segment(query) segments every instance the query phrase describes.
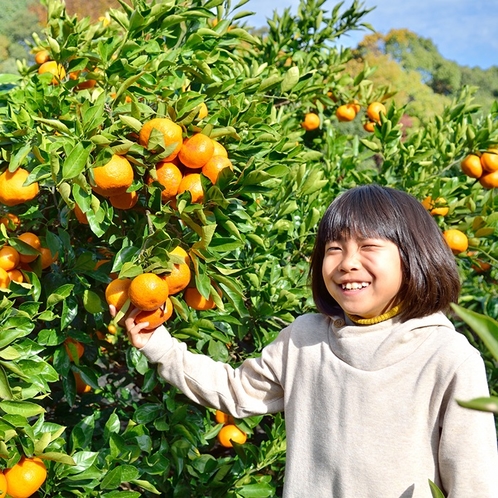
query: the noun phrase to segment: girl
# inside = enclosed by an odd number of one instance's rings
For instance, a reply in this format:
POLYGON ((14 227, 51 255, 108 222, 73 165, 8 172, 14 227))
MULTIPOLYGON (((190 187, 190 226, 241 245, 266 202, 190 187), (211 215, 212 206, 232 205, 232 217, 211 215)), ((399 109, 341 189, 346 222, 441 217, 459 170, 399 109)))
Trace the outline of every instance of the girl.
POLYGON ((313 296, 320 313, 301 316, 279 334, 278 338, 264 349, 259 358, 248 359, 237 368, 188 351, 185 345, 172 338, 163 325, 152 332, 142 330, 147 324, 134 324, 135 310, 124 321, 132 344, 141 350, 150 362, 158 364, 159 373, 198 404, 222 410, 238 418, 285 411, 287 439, 287 454, 284 493, 285 498, 430 498, 429 479, 435 482, 449 498, 498 498, 498 459, 493 414, 461 408, 456 401, 489 395, 483 361, 479 353, 442 313, 458 298, 459 280, 454 258, 433 219, 416 199, 403 192, 374 185, 355 187, 338 197, 327 210, 319 226, 310 269, 313 296))

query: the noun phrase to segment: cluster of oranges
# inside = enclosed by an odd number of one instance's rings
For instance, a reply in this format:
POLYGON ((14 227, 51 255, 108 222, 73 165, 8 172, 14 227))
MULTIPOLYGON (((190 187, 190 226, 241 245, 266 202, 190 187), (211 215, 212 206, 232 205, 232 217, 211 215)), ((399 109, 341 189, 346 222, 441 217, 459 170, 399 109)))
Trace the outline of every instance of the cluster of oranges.
MULTIPOLYGON (((150 150, 149 143, 152 131, 156 130, 162 134, 165 149, 171 150, 170 154, 159 162, 146 180, 150 184, 156 181, 162 186, 162 199, 165 203, 170 201, 174 204, 176 196, 189 191, 193 203, 203 203, 204 195, 201 182, 201 173, 205 176, 215 185, 221 172, 226 168, 234 170, 225 147, 215 140, 202 133, 196 133, 187 138, 183 139, 183 130, 179 125, 166 118, 155 118, 144 123, 139 134, 139 143, 150 150)), ((206 108, 201 108, 200 112, 205 118, 206 108)))
POLYGON ((4 498, 8 495, 11 498, 27 498, 33 495, 42 485, 45 481, 47 476, 47 470, 43 460, 37 457, 29 458, 23 456, 20 461, 8 469, 0 473, 0 498, 4 498))
POLYGON ((148 329, 154 329, 169 319, 173 313, 173 304, 169 296, 177 294, 184 290, 184 301, 192 308, 198 310, 206 310, 214 308, 215 304, 213 298, 205 299, 195 287, 188 287, 191 280, 190 258, 185 250, 178 246, 169 253, 173 263, 171 271, 159 274, 149 272, 141 274, 133 278, 116 278, 108 284, 105 293, 107 303, 114 306, 119 312, 128 302, 140 311, 135 319, 136 323, 148 322, 148 329))
POLYGON ((484 188, 489 189, 498 187, 498 148, 491 148, 479 155, 475 154, 469 154, 461 161, 461 169, 468 177, 477 179, 484 188))
POLYGON ((219 443, 224 447, 229 448, 233 448, 233 442, 240 444, 244 444, 247 440, 247 436, 245 432, 244 432, 236 426, 233 417, 219 410, 216 410, 215 419, 218 424, 224 424, 217 436, 219 443))
MULTIPOLYGON (((25 282, 25 275, 22 271, 32 271, 31 265, 35 260, 39 259, 42 270, 47 268, 57 259, 57 255, 52 255, 51 251, 48 247, 43 247, 40 238, 35 234, 31 232, 22 232, 16 239, 29 246, 33 251, 23 253, 23 249, 19 250, 6 243, 0 249, 0 289, 5 289, 9 287, 11 280, 20 283, 25 282)), ((0 223, 6 226, 7 229, 12 230, 18 228, 20 224, 19 218, 14 213, 9 213, 0 219, 0 223)))
MULTIPOLYGON (((385 105, 376 101, 369 104, 366 110, 367 119, 363 126, 366 131, 373 132, 375 125, 381 122, 380 114, 383 113, 385 115, 387 111, 385 105)), ((353 121, 361 110, 361 105, 356 100, 346 104, 339 105, 335 113, 339 122, 346 122, 353 121)), ((320 118, 315 112, 308 112, 305 116, 301 126, 307 131, 311 131, 320 127, 320 118)))

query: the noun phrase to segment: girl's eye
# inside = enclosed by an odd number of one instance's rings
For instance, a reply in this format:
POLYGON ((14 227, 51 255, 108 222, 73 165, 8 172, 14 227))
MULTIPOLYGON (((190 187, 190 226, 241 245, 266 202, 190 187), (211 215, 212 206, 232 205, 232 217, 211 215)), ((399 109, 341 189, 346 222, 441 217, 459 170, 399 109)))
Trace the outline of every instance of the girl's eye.
POLYGON ((340 251, 340 247, 336 246, 330 246, 327 248, 327 252, 335 252, 340 251))

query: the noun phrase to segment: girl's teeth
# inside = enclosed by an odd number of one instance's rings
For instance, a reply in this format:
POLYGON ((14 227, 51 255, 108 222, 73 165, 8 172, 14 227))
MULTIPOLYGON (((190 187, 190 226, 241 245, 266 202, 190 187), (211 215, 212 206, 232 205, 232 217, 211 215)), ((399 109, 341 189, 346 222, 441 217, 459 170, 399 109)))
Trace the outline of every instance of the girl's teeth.
POLYGON ((369 284, 365 282, 358 283, 356 282, 352 282, 354 283, 350 283, 342 284, 342 288, 348 290, 356 290, 362 288, 367 287, 369 284))

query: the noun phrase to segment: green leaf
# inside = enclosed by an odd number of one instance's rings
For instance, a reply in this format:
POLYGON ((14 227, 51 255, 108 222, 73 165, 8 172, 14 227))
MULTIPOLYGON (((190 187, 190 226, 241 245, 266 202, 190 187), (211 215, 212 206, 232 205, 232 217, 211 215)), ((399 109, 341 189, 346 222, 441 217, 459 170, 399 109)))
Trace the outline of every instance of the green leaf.
POLYGON ((445 496, 436 484, 429 479, 430 480, 428 480, 431 492, 432 498, 445 498, 445 496))
POLYGON ((281 92, 287 92, 293 89, 294 87, 299 81, 300 75, 298 66, 294 66, 289 69, 286 73, 281 83, 281 92))
POLYGON ((36 416, 41 414, 45 412, 44 408, 37 404, 27 401, 18 401, 8 400, 0 402, 0 409, 6 413, 10 415, 17 415, 28 418, 36 416))
POLYGON ((492 412, 498 414, 498 397, 488 397, 476 398, 469 401, 465 401, 457 400, 458 404, 463 407, 486 412, 492 412))
POLYGON ((73 149, 69 155, 64 162, 62 170, 64 180, 65 179, 72 179, 76 177, 82 173, 85 169, 92 148, 91 144, 85 147, 80 141, 73 149))
POLYGON ((490 317, 464 308, 456 304, 452 304, 451 307, 462 320, 469 325, 482 340, 495 359, 498 360, 498 322, 490 317))

